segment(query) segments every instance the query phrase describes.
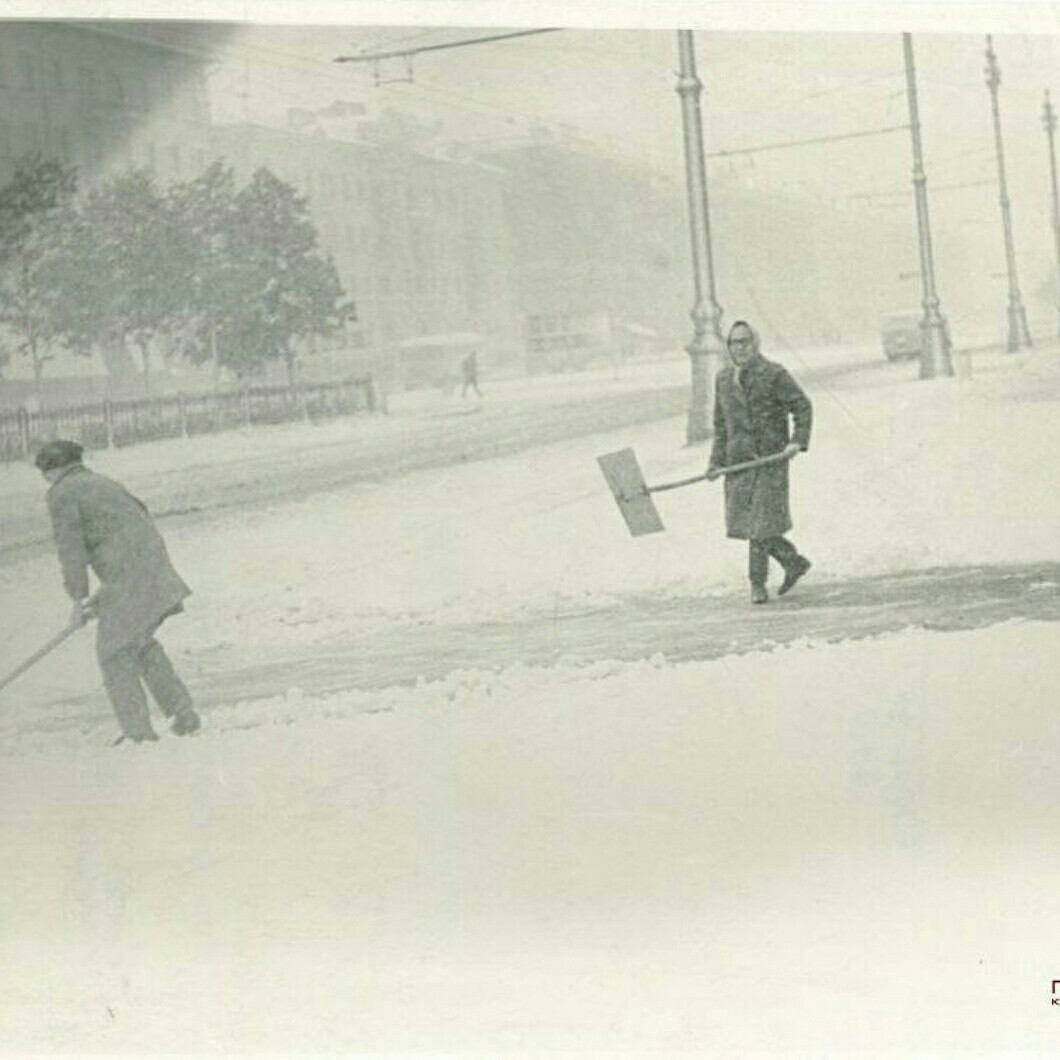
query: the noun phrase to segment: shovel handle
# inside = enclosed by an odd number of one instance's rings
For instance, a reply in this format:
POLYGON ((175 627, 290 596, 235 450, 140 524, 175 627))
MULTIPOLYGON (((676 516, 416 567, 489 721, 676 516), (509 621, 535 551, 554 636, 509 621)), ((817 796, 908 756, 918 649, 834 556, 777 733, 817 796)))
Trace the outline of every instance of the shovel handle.
POLYGON ((51 639, 40 649, 0 680, 0 690, 11 683, 19 676, 52 651, 83 626, 72 623, 51 639))
MULTIPOLYGON (((718 475, 726 475, 746 471, 791 459, 787 453, 780 452, 718 469, 718 475)), ((706 480, 706 473, 676 481, 647 487, 646 490, 649 494, 677 488, 706 480)))

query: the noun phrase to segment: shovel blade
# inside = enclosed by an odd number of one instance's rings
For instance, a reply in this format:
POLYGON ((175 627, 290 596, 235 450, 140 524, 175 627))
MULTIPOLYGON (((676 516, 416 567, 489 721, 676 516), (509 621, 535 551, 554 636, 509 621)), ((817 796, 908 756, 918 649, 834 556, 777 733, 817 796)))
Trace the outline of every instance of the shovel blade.
POLYGON ((647 488, 643 475, 632 449, 627 449, 599 456, 597 461, 629 530, 634 537, 661 531, 665 528, 647 488))

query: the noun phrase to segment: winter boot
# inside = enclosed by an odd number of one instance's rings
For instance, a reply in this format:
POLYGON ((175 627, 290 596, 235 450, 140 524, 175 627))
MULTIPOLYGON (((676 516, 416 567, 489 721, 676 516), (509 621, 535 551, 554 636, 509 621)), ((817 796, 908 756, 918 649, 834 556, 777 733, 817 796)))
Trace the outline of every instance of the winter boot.
POLYGON ((187 735, 196 732, 202 725, 199 717, 192 707, 187 706, 177 712, 171 725, 171 731, 178 736, 187 735))
POLYGON ((118 746, 127 741, 132 743, 139 744, 143 742, 156 742, 160 739, 155 732, 151 731, 144 734, 138 735, 121 734, 117 739, 113 741, 112 746, 118 746))
POLYGON ((751 589, 751 602, 754 604, 762 604, 767 603, 769 598, 768 593, 764 585, 758 584, 752 584, 751 589))
POLYGON ((812 565, 810 561, 804 557, 798 555, 786 569, 783 581, 778 590, 778 595, 784 595, 791 590, 798 581, 810 570, 812 565))

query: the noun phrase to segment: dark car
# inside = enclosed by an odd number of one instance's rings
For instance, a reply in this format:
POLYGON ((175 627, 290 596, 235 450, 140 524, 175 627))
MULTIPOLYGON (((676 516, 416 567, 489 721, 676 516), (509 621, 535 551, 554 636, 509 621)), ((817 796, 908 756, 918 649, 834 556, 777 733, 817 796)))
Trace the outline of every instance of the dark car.
POLYGON ((896 361, 917 358, 921 355, 922 343, 921 321, 919 314, 908 312, 891 314, 884 317, 881 323, 881 339, 883 352, 889 361, 896 361))

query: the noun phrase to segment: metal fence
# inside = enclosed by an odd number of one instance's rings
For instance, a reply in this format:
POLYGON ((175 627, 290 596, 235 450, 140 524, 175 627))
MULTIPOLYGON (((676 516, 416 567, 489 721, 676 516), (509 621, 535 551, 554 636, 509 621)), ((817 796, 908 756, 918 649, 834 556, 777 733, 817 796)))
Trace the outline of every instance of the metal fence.
POLYGON ((236 391, 213 394, 183 394, 166 397, 59 407, 36 412, 24 408, 0 413, 0 460, 25 459, 42 443, 59 437, 80 442, 86 449, 124 446, 162 438, 182 437, 248 426, 304 420, 309 422, 376 409, 376 390, 371 376, 335 382, 303 384, 295 388, 258 386, 236 391))

